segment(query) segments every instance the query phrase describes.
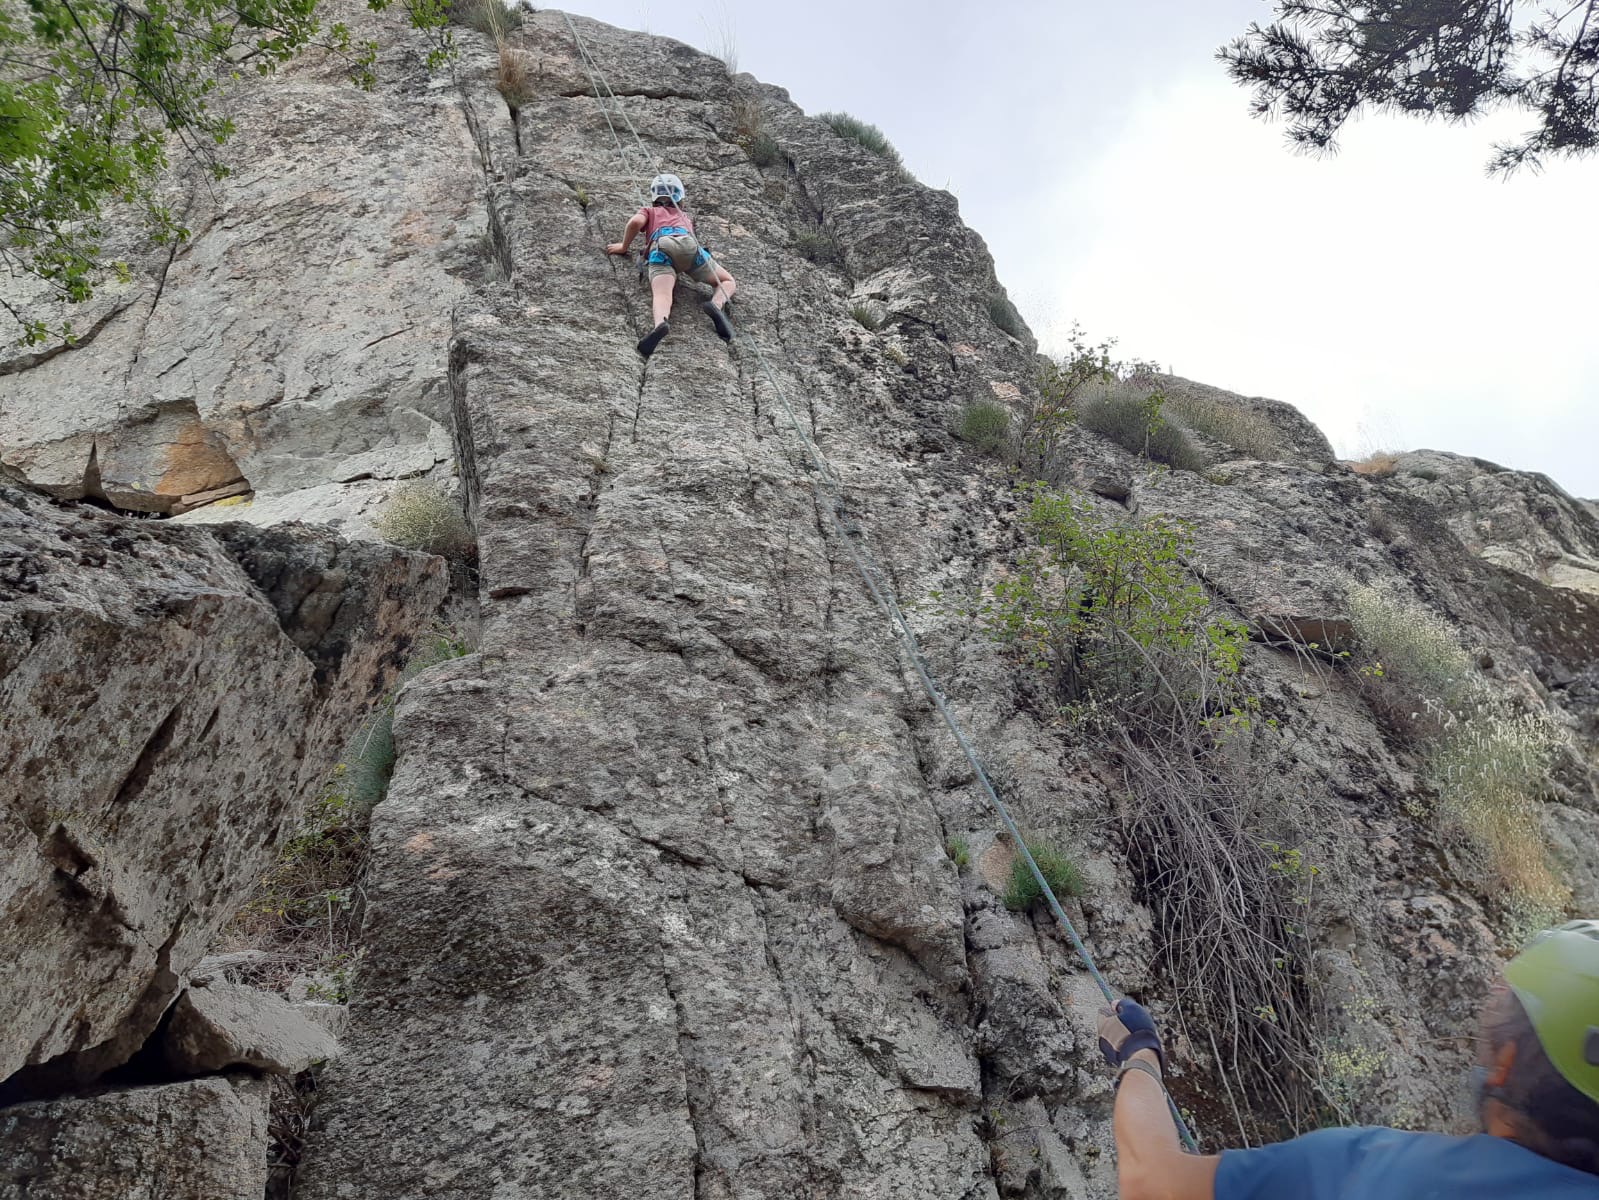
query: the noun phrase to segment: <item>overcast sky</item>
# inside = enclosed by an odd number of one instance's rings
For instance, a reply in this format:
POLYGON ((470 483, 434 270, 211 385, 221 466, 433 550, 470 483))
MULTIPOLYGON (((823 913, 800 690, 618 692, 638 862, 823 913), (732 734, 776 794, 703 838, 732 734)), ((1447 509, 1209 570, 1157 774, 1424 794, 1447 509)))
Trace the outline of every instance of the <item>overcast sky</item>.
POLYGON ((1227 81, 1214 49, 1273 11, 1265 0, 1143 0, 1127 4, 1001 0, 978 6, 934 0, 812 0, 803 6, 759 0, 565 0, 570 10, 717 50, 730 32, 741 69, 784 88, 810 113, 839 108, 882 127, 921 181, 956 193, 965 220, 989 241, 1001 277, 1047 351, 1057 349, 1075 319, 1095 338, 1116 337, 1125 356, 1154 360, 1203 383, 1292 402, 1318 423, 1344 456, 1425 447, 1477 455, 1513 467, 1545 471, 1574 494, 1599 498, 1599 246, 1591 216, 1599 205, 1599 160, 1553 163, 1544 174, 1489 181, 1482 172, 1492 142, 1528 124, 1513 113, 1467 128, 1375 117, 1347 128, 1336 158, 1300 158, 1286 149, 1281 128, 1249 118, 1246 92, 1227 81))

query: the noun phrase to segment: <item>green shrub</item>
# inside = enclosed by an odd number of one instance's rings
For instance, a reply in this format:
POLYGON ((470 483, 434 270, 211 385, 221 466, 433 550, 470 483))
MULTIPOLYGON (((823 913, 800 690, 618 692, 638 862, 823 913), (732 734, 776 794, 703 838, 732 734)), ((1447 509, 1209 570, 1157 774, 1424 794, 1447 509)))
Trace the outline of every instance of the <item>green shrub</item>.
POLYGON ((471 545, 471 535, 459 506, 435 483, 423 480, 403 485, 391 495, 373 526, 384 540, 406 548, 445 556, 460 555, 471 545))
POLYGON ((1181 428, 1164 418, 1164 395, 1126 382, 1093 384, 1078 397, 1077 417, 1080 424, 1106 436, 1126 449, 1173 468, 1198 472, 1206 465, 1202 456, 1181 428))
POLYGON ((766 167, 780 162, 783 158, 783 153, 779 144, 769 133, 760 132, 750 138, 747 145, 747 153, 757 167, 766 167))
POLYGON ((825 123, 839 136, 854 141, 873 154, 886 160, 903 171, 903 163, 900 155, 880 129, 849 114, 841 112, 826 112, 818 115, 818 119, 825 123))
POLYGON ((1232 447, 1247 458, 1262 461, 1278 461, 1286 452, 1280 434, 1267 417, 1254 410, 1216 398, 1182 393, 1166 394, 1165 410, 1189 429, 1232 447))
POLYGON ((1008 441, 1010 424, 1010 413, 1004 406, 995 402, 979 401, 971 404, 963 411, 958 435, 979 450, 988 453, 995 453, 1004 448, 1008 441))
POLYGON ((862 327, 873 332, 879 331, 886 322, 886 314, 881 306, 869 301, 853 303, 850 310, 851 317, 862 327))
MULTIPOLYGON (((1084 890, 1082 876, 1074 862, 1057 848, 1047 844, 1028 840, 1027 847, 1050 889, 1058 899, 1081 896, 1084 890)), ((1009 880, 1003 896, 1004 905, 1013 911, 1021 911, 1044 899, 1044 893, 1021 854, 1017 853, 1013 860, 1009 880)))
POLYGON ((1001 294, 995 293, 988 298, 987 309, 992 321, 1002 331, 1019 340, 1025 340, 1027 330, 1019 312, 1008 298, 1001 294))
POLYGON ((969 865, 970 859, 970 848, 968 840, 962 837, 951 837, 945 843, 946 854, 959 869, 963 869, 969 865))
POLYGON ((1087 502, 1034 485, 1022 522, 1036 544, 1018 558, 1007 578, 996 584, 975 614, 986 633, 1029 667, 1051 679, 1069 702, 1087 702, 1126 730, 1147 723, 1156 732, 1175 719, 1182 728, 1245 725, 1259 702, 1244 695, 1238 678, 1249 633, 1238 621, 1211 616, 1208 597, 1183 564, 1193 541, 1187 527, 1157 516, 1135 521, 1100 520, 1087 502))
POLYGON ((841 259, 841 253, 839 245, 831 232, 823 229, 800 229, 793 234, 793 247, 804 258, 819 265, 830 265, 838 263, 841 259))

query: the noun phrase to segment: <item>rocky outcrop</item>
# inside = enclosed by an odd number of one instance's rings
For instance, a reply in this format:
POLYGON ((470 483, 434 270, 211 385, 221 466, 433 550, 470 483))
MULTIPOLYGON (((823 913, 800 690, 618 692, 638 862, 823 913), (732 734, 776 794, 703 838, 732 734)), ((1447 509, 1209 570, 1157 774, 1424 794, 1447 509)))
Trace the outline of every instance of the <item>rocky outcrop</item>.
MULTIPOLYGON (((226 153, 237 169, 224 181, 198 182, 174 199, 194 237, 174 252, 151 253, 132 243, 109 248, 134 264, 129 282, 108 285, 87 312, 31 305, 33 313, 72 320, 77 341, 0 353, 0 472, 59 498, 99 497, 122 509, 170 514, 247 493, 255 522, 306 520, 363 531, 396 480, 449 470, 446 365, 450 307, 466 293, 463 278, 485 269, 479 250, 486 228, 470 139, 458 103, 441 87, 392 86, 364 93, 349 85, 341 58, 312 56, 283 70, 270 88, 242 87, 226 102, 241 132, 226 153)), ((378 70, 409 77, 417 70, 411 51, 390 46, 378 70)), ((384 18, 357 11, 348 16, 356 37, 384 18)), ((216 510, 222 520, 240 517, 235 505, 216 510)))
POLYGON ((267 1164, 263 1149, 267 1137, 268 1097, 266 1081, 242 1076, 209 1078, 0 1109, 0 1200, 261 1200, 267 1183, 267 1164))
POLYGON ((8 1015, 0 1034, 0 1078, 9 1099, 86 1082, 127 1059, 143 1043, 178 990, 179 978, 198 960, 269 862, 285 825, 325 778, 344 737, 394 677, 412 637, 427 625, 445 590, 441 561, 300 527, 223 526, 214 532, 128 519, 0 488, 0 905, 0 1006, 8 1015))

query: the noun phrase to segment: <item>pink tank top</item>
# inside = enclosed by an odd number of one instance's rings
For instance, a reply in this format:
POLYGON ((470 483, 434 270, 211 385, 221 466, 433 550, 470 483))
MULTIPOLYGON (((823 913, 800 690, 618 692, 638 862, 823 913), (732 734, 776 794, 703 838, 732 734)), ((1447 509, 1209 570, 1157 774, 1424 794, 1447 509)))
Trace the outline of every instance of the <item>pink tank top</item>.
POLYGON ((644 231, 646 244, 653 244, 658 231, 663 228, 673 227, 683 229, 693 234, 692 218, 681 209, 668 205, 651 205, 639 209, 637 215, 645 219, 644 231))

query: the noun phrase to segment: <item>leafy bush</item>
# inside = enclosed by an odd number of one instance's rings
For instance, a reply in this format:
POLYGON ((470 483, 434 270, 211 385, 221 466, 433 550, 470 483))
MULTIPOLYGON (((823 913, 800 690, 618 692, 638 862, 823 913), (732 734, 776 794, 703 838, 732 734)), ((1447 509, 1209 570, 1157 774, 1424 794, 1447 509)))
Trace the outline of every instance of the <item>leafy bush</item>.
POLYGON ((851 316, 859 325, 868 330, 875 332, 880 330, 886 322, 886 314, 881 306, 869 301, 853 303, 850 310, 851 316))
POLYGON ((804 258, 819 265, 829 265, 838 263, 841 259, 841 251, 835 238, 831 232, 823 229, 800 229, 793 234, 793 247, 804 258))
POLYGON ((994 293, 989 298, 987 304, 988 312, 993 323, 1004 332, 1019 340, 1025 340, 1027 332, 1025 324, 1018 311, 1009 299, 1002 294, 994 293))
POLYGON ((969 405, 962 414, 958 435, 979 450, 989 453, 996 453, 1005 447, 1009 438, 1010 412, 1002 405, 994 402, 980 401, 969 405))
POLYGON ((1240 622, 1211 615, 1207 595, 1182 564, 1193 540, 1187 527, 1158 516, 1131 522, 1100 521, 1088 503, 1035 484, 1023 521, 1036 546, 1022 555, 1008 577, 995 586, 976 614, 987 633, 1033 669, 1052 678, 1068 700, 1084 700, 1114 712, 1124 725, 1136 719, 1170 715, 1174 704, 1201 723, 1222 716, 1246 723, 1254 702, 1243 698, 1237 685, 1248 631, 1240 622))
POLYGON ((754 164, 759 167, 766 167, 780 162, 783 158, 783 153, 779 144, 769 133, 761 132, 752 136, 747 143, 747 153, 754 164))
MULTIPOLYGON (((1081 896, 1084 890, 1082 876, 1074 862, 1055 846, 1029 840, 1027 847, 1050 889, 1058 899, 1081 896)), ((1021 911, 1044 899, 1044 892, 1021 854, 1017 853, 1012 862, 1010 877, 1003 895, 1004 905, 1013 911, 1021 911)))
POLYGON ((1267 417, 1256 411, 1215 398, 1184 393, 1166 394, 1165 411, 1173 415, 1186 427, 1232 447, 1248 458, 1261 461, 1273 461, 1282 458, 1286 449, 1277 430, 1267 417))
POLYGON ((374 524, 376 531, 387 541, 406 548, 446 556, 459 555, 469 547, 472 539, 464 517, 456 502, 435 483, 428 481, 417 481, 402 486, 391 495, 374 524))
POLYGON ((1078 399, 1090 385, 1115 382, 1118 365, 1110 357, 1111 341, 1090 346, 1080 327, 1074 325, 1069 337, 1069 353, 1058 359, 1044 359, 1031 408, 1026 415, 1020 440, 1022 465, 1037 476, 1049 477, 1057 467, 1060 450, 1067 431, 1076 423, 1078 399))
POLYGON ((826 112, 818 115, 818 119, 825 123, 839 136, 854 141, 873 154, 886 160, 898 168, 904 169, 901 157, 882 131, 876 126, 843 112, 826 112))
POLYGON ((1197 472, 1205 467, 1204 459, 1180 427, 1167 420, 1164 415, 1164 394, 1124 382, 1100 382, 1085 389, 1078 399, 1077 418, 1083 426, 1106 436, 1126 449, 1173 468, 1197 472))

